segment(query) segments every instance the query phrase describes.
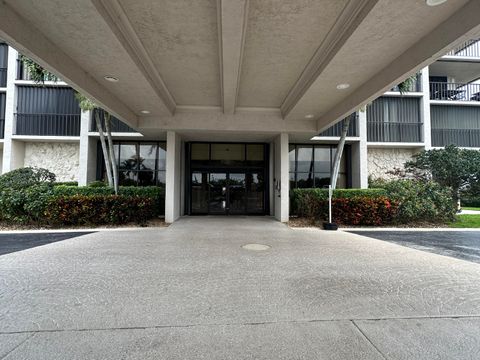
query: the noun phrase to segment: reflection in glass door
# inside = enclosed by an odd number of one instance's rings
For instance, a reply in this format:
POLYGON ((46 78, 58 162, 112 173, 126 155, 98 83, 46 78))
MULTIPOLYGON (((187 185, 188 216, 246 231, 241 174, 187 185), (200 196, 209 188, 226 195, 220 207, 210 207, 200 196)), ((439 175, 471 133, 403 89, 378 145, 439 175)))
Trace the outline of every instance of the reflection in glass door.
POLYGON ((209 173, 209 187, 210 191, 209 196, 209 213, 214 214, 226 214, 228 209, 227 208, 227 173, 209 173))
POLYGON ((246 174, 247 196, 247 212, 251 214, 263 214, 265 209, 264 202, 264 188, 265 188, 263 172, 254 172, 246 174))
POLYGON ((228 190, 228 208, 229 214, 244 214, 246 209, 245 210, 246 202, 246 188, 245 181, 246 173, 229 173, 228 190))

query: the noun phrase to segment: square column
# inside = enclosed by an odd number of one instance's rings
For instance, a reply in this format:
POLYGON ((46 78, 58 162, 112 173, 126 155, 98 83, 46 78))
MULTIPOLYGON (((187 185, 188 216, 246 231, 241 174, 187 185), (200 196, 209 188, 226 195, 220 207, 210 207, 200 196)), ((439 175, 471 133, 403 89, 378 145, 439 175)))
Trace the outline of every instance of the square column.
POLYGON ((431 127, 430 104, 430 97, 429 68, 427 67, 421 71, 421 77, 422 91, 423 95, 421 99, 421 120, 423 123, 423 140, 425 145, 425 149, 428 150, 432 147, 431 136, 431 127))
POLYGON ((287 133, 281 133, 274 139, 274 189, 273 193, 274 197, 274 213, 275 217, 278 221, 285 222, 289 221, 289 137, 287 133))
POLYGON ((96 177, 97 157, 97 138, 89 136, 90 125, 91 125, 92 112, 88 111, 82 111, 81 116, 81 120, 79 154, 79 167, 78 182, 79 186, 85 186, 89 183, 95 181, 96 177))
POLYGON ((165 201, 165 222, 172 223, 180 217, 181 213, 181 173, 182 163, 181 159, 182 153, 181 148, 181 138, 175 131, 167 131, 166 174, 165 201))
POLYGON ((358 111, 357 132, 360 140, 352 145, 352 187, 357 188, 361 188, 363 189, 368 187, 368 163, 367 158, 368 154, 367 145, 367 114, 366 109, 358 111))

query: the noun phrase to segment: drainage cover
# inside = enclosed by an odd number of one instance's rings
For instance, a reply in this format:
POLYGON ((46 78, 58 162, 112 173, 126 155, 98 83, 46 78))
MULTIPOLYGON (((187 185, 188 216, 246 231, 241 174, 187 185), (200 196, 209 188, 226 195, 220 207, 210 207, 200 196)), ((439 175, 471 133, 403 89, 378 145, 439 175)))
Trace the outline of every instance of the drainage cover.
POLYGON ((246 244, 242 246, 243 249, 253 251, 264 251, 270 249, 271 247, 267 245, 261 244, 256 244, 252 243, 254 244, 246 244))

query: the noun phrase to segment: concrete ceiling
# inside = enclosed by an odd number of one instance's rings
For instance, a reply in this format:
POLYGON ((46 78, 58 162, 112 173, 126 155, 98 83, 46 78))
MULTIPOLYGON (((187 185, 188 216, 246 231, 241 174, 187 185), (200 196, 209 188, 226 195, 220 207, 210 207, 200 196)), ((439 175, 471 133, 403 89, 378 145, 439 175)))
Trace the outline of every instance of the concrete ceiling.
POLYGON ((476 80, 480 78, 480 62, 475 61, 471 62, 447 61, 442 60, 434 63, 430 66, 429 76, 447 76, 454 79, 455 83, 468 83, 476 80))
POLYGON ((115 0, 0 0, 0 37, 5 38, 10 44, 94 99, 125 122, 147 134, 170 129, 191 133, 209 130, 265 133, 284 131, 302 134, 315 134, 357 109, 420 68, 431 63, 452 47, 480 33, 480 0, 450 0, 440 6, 428 7, 423 0, 115 0), (104 75, 112 75, 120 79, 117 83, 105 82, 104 75), (348 83, 351 87, 342 91, 336 89, 339 83, 348 83), (142 115, 141 110, 151 111, 148 116, 142 115))

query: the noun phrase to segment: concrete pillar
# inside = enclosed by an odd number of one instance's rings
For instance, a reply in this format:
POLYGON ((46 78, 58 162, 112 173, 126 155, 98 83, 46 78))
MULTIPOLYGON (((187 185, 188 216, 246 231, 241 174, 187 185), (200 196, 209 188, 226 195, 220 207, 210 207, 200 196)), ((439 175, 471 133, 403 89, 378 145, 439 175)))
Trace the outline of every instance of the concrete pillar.
POLYGON ((289 221, 289 137, 287 133, 281 133, 274 140, 274 185, 274 213, 275 217, 278 221, 285 222, 289 221))
POLYGON ((91 124, 91 118, 92 114, 89 110, 81 114, 80 142, 79 149, 79 169, 78 180, 79 186, 85 186, 96 179, 97 155, 97 138, 89 136, 89 132, 91 124))
POLYGON ((165 222, 172 223, 180 217, 181 213, 181 169, 182 165, 181 156, 182 155, 181 148, 181 138, 175 131, 168 131, 167 136, 166 172, 165 203, 165 222))
POLYGON ((367 158, 368 154, 367 143, 367 115, 366 111, 358 111, 357 133, 359 137, 359 141, 352 145, 352 187, 357 188, 368 188, 368 163, 367 158))
POLYGON ((430 97, 429 74, 429 68, 427 67, 421 71, 422 91, 423 95, 421 99, 421 120, 423 123, 423 138, 425 146, 425 149, 429 150, 432 146, 431 137, 431 127, 430 104, 430 97))
POLYGON ((3 154, 2 174, 20 167, 23 167, 24 153, 24 143, 20 143, 17 141, 12 140, 12 136, 15 132, 15 117, 14 117, 16 106, 16 89, 15 84, 18 52, 13 49, 10 46, 8 50, 7 80, 6 93, 5 116, 4 141, 3 154))

